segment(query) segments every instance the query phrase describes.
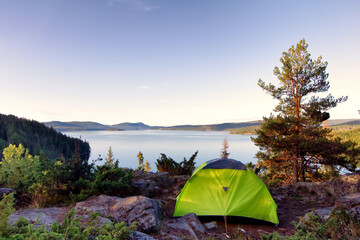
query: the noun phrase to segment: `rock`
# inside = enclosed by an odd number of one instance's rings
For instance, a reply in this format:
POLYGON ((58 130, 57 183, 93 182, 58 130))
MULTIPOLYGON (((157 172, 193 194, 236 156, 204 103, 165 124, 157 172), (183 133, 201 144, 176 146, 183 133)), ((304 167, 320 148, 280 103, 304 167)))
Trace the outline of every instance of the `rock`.
POLYGON ((119 222, 123 221, 130 225, 130 224, 134 222, 138 222, 138 229, 143 232, 147 233, 152 232, 156 232, 160 226, 160 222, 163 216, 162 207, 161 203, 157 200, 155 200, 142 196, 135 196, 126 198, 106 196, 107 195, 101 195, 87 201, 78 202, 75 207, 75 211, 81 215, 81 213, 88 214, 92 212, 98 212, 104 216, 109 217, 115 221, 115 222, 119 222))
POLYGON ((141 232, 135 231, 132 232, 132 237, 130 237, 130 239, 135 240, 155 240, 154 238, 148 235, 141 232))
POLYGON ((185 219, 189 225, 195 232, 200 233, 205 233, 205 229, 202 224, 198 218, 195 213, 189 213, 184 216, 185 219))
POLYGON ((182 217, 178 219, 173 219, 165 222, 163 225, 167 232, 181 237, 190 237, 193 239, 198 239, 196 234, 194 231, 187 222, 184 217, 182 217))
POLYGON ((327 220, 329 218, 330 212, 334 209, 331 207, 327 207, 325 208, 310 210, 309 211, 302 219, 302 221, 306 221, 309 220, 309 214, 317 213, 316 214, 323 220, 327 220))
POLYGON ((167 187, 173 183, 173 181, 170 177, 169 173, 167 172, 157 172, 159 173, 155 173, 157 174, 155 175, 153 180, 155 181, 158 186, 163 187, 161 188, 167 187))
POLYGON ((360 177, 359 173, 354 175, 342 176, 338 181, 316 182, 298 182, 293 184, 294 188, 298 190, 301 190, 316 194, 321 197, 331 197, 334 199, 340 198, 340 197, 350 193, 360 192, 360 183, 359 185, 360 177))
POLYGON ((30 221, 35 227, 39 227, 43 225, 48 228, 52 225, 55 220, 58 223, 62 223, 66 215, 71 209, 72 208, 66 207, 62 208, 52 207, 54 208, 34 209, 19 210, 9 216, 9 222, 15 223, 20 217, 23 217, 30 221))
POLYGON ((286 198, 282 195, 274 195, 272 196, 275 202, 277 203, 281 202, 286 198))
POLYGON ((205 229, 197 217, 194 213, 189 213, 182 217, 176 219, 172 219, 167 221, 163 224, 163 229, 161 230, 172 235, 178 236, 182 238, 186 237, 190 237, 192 239, 198 239, 198 236, 200 236, 205 233, 205 229))
POLYGON ((155 190, 159 190, 159 187, 157 187, 155 182, 151 180, 139 179, 139 180, 132 182, 131 186, 135 188, 136 192, 137 192, 141 195, 145 196, 149 196, 151 192, 155 190))
POLYGON ((343 196, 340 198, 336 200, 335 205, 338 208, 342 207, 343 208, 348 209, 356 207, 360 205, 360 192, 355 192, 357 193, 346 194, 348 195, 343 196))
POLYGON ((356 218, 359 222, 360 218, 360 206, 358 206, 347 210, 349 214, 356 218))
POLYGON ((6 194, 6 195, 13 192, 16 193, 16 190, 12 188, 0 188, 0 199, 2 199, 4 194, 6 194))
POLYGON ((238 226, 238 231, 243 233, 246 234, 248 233, 243 229, 244 228, 239 227, 238 226))
POLYGON ((207 223, 203 224, 205 228, 209 230, 216 229, 217 229, 218 225, 217 227, 217 222, 215 221, 214 221, 207 223))

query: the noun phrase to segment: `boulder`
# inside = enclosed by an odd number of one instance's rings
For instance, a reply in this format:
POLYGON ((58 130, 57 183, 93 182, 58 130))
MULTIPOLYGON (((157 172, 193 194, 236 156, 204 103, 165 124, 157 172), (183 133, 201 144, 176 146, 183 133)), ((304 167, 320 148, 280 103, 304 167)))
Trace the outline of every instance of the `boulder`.
POLYGON ((165 222, 164 222, 162 230, 163 231, 167 234, 178 236, 182 238, 199 239, 199 235, 200 236, 205 233, 205 229, 197 217, 194 213, 189 213, 182 217, 176 219, 172 219, 165 222))
POLYGON ((182 217, 178 219, 174 219, 166 221, 163 225, 163 231, 167 231, 165 232, 170 233, 173 235, 185 237, 190 237, 190 239, 198 239, 197 235, 196 234, 189 224, 186 222, 185 218, 182 217))
POLYGON ((184 217, 186 221, 189 225, 196 233, 200 233, 203 234, 205 233, 205 229, 202 224, 198 218, 195 213, 188 213, 190 214, 186 214, 184 217))
POLYGON ((125 221, 128 225, 134 222, 138 222, 138 229, 143 232, 147 233, 152 232, 156 232, 159 228, 161 220, 163 216, 162 207, 161 203, 157 200, 155 200, 142 196, 136 196, 124 198, 108 196, 104 195, 101 195, 83 202, 78 202, 75 207, 75 211, 80 214, 88 214, 91 212, 99 212, 103 216, 108 217, 112 219, 116 222, 125 221))

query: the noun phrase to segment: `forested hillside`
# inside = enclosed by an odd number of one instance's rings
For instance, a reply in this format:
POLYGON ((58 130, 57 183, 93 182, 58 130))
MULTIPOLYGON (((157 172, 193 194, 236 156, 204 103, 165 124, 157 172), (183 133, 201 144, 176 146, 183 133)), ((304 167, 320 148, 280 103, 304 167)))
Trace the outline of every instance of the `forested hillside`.
POLYGON ((33 155, 37 155, 41 152, 52 159, 63 157, 67 159, 72 157, 77 147, 82 160, 88 160, 90 153, 90 147, 88 143, 79 139, 69 137, 63 134, 58 132, 52 128, 47 127, 43 124, 33 120, 29 120, 10 115, 6 115, 0 114, 0 154, 2 154, 2 150, 11 143, 16 145, 21 144, 26 148, 29 149, 29 153, 33 155))

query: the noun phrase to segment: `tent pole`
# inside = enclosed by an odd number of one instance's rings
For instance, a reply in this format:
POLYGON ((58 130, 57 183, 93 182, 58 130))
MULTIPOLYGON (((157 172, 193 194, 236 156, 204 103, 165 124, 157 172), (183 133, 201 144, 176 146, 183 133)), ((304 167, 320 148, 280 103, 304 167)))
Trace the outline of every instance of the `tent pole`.
POLYGON ((228 233, 227 226, 227 215, 225 215, 224 218, 225 225, 226 235, 228 233))

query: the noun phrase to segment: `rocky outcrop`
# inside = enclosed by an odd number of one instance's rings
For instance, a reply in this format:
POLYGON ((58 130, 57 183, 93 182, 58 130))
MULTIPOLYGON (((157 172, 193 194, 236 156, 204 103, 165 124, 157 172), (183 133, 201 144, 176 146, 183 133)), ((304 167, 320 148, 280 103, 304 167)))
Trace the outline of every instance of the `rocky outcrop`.
POLYGON ((170 185, 174 183, 174 181, 167 172, 155 172, 157 173, 149 172, 136 171, 135 170, 133 179, 131 184, 132 190, 132 194, 135 195, 140 195, 149 197, 153 197, 158 196, 166 192, 170 185))
POLYGON ((161 203, 159 201, 155 200, 142 196, 135 196, 126 198, 106 196, 107 195, 101 195, 86 201, 78 202, 75 207, 75 210, 79 215, 88 214, 92 212, 99 212, 103 216, 112 219, 116 222, 120 222, 123 221, 129 224, 134 222, 138 222, 138 230, 148 233, 149 232, 156 232, 159 228, 161 220, 163 216, 161 203))
POLYGON ((30 223, 34 224, 35 227, 39 227, 43 225, 48 228, 52 225, 55 220, 58 223, 64 222, 63 221, 66 215, 71 209, 72 208, 67 207, 61 208, 53 207, 51 208, 37 209, 33 209, 19 210, 12 214, 9 218, 9 222, 15 222, 21 217, 23 217, 30 221, 30 223))
POLYGON ((312 192, 319 196, 324 198, 329 197, 333 198, 334 200, 339 198, 347 194, 351 193, 360 192, 360 175, 346 175, 342 176, 339 180, 335 181, 317 182, 299 182, 294 184, 293 186, 296 190, 301 189, 308 192, 312 192))

